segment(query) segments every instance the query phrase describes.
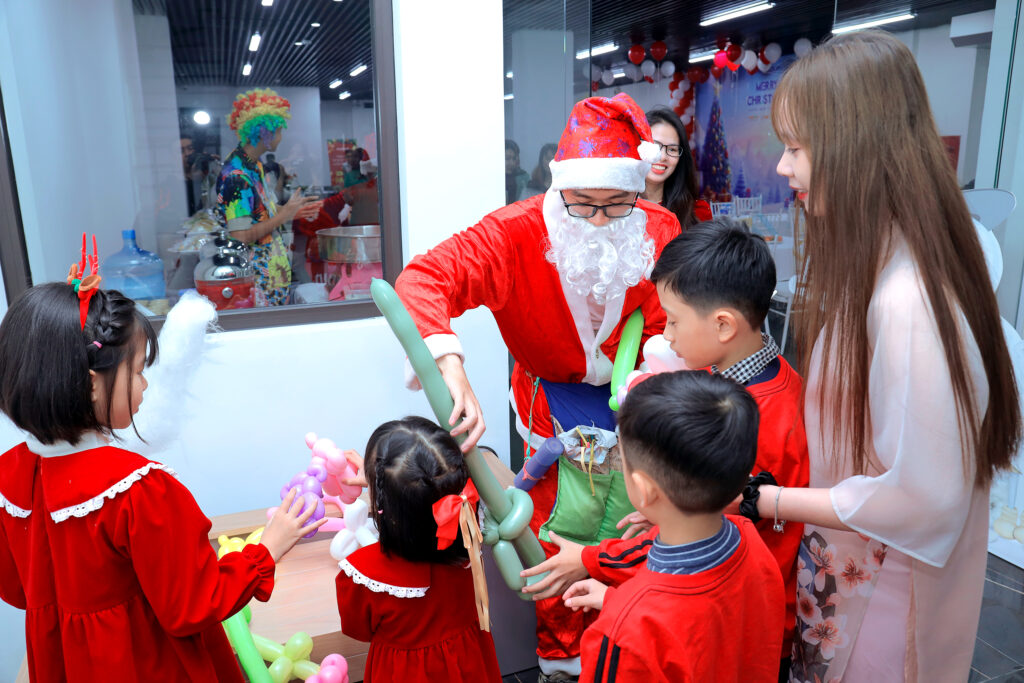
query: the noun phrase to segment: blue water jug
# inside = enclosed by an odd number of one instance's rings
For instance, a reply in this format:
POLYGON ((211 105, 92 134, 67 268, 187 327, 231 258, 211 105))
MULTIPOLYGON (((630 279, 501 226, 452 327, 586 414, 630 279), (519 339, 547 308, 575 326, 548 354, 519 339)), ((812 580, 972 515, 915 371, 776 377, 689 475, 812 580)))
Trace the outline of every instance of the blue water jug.
POLYGON ((120 251, 107 258, 102 265, 100 271, 103 288, 116 290, 133 299, 147 300, 165 298, 164 266, 162 260, 154 253, 140 249, 136 243, 135 229, 122 230, 123 247, 120 251))

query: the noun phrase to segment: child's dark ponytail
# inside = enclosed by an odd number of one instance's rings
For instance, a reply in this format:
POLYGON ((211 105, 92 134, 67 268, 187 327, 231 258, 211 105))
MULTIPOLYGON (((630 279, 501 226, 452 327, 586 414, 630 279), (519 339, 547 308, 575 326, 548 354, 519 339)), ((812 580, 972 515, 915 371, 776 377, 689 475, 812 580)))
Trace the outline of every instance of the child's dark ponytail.
POLYGON ((466 484, 469 475, 456 441, 442 427, 424 418, 414 416, 382 424, 371 436, 366 449, 366 471, 370 485, 371 513, 380 533, 380 546, 385 553, 397 555, 407 560, 441 563, 465 563, 468 556, 462 543, 458 541, 442 551, 437 549, 437 527, 432 514, 432 504, 447 494, 460 494, 466 484))
POLYGON ((48 283, 31 288, 14 301, 0 325, 0 409, 19 427, 45 445, 64 440, 75 445, 89 430, 109 434, 110 401, 114 392, 117 369, 136 354, 141 344, 148 346, 146 365, 151 365, 157 354, 156 334, 148 320, 135 306, 133 301, 116 291, 98 290, 90 301, 84 329, 81 322, 78 296, 70 284, 48 283), (92 401, 92 378, 90 370, 98 375, 106 388, 107 406, 97 412, 92 401))

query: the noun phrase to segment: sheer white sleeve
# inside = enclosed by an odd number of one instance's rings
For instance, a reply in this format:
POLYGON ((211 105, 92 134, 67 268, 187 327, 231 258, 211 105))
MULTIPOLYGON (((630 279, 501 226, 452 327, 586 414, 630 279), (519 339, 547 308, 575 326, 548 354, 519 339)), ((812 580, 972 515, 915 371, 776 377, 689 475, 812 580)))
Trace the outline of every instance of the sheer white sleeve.
MULTIPOLYGON (((852 476, 831 488, 831 499, 836 514, 847 526, 932 566, 943 566, 961 535, 969 510, 975 472, 973 461, 965 471, 960 430, 950 374, 939 333, 913 262, 902 248, 880 274, 868 312, 868 333, 871 345, 869 389, 871 432, 870 444, 884 472, 876 476, 852 476)), ((980 355, 965 319, 960 315, 960 331, 979 421, 983 416, 989 395, 980 355)))

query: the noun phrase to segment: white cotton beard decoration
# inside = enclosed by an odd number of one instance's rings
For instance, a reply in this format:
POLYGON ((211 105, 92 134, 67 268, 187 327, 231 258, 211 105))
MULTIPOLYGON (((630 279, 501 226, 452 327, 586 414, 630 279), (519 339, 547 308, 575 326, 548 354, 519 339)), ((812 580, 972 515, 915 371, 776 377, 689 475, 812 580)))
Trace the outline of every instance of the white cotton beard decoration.
POLYGON ((189 386, 204 356, 207 329, 217 318, 216 309, 211 302, 194 291, 188 291, 168 313, 158 338, 159 354, 156 363, 143 373, 149 384, 138 412, 134 417, 135 431, 131 428, 115 432, 120 441, 118 447, 148 455, 166 450, 178 437, 188 412, 189 386))
POLYGON ((550 191, 544 198, 544 216, 551 246, 545 256, 554 265, 565 282, 579 295, 592 297, 596 303, 603 304, 624 295, 627 290, 649 276, 654 263, 655 243, 645 232, 646 213, 637 207, 629 216, 613 220, 602 226, 594 226, 586 219, 569 216, 557 191, 550 191))

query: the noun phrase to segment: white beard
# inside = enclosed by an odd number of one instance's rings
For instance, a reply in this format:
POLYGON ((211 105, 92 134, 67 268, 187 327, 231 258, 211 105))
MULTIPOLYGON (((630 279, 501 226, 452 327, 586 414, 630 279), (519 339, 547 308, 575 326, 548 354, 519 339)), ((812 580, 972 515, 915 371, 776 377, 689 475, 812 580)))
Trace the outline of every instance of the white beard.
POLYGON ((655 242, 645 233, 646 213, 636 207, 629 216, 613 220, 603 226, 594 226, 586 219, 569 216, 558 191, 550 191, 545 195, 543 211, 551 246, 545 256, 556 268, 569 287, 582 296, 590 297, 599 305, 624 295, 627 290, 649 276, 654 264, 655 242))

